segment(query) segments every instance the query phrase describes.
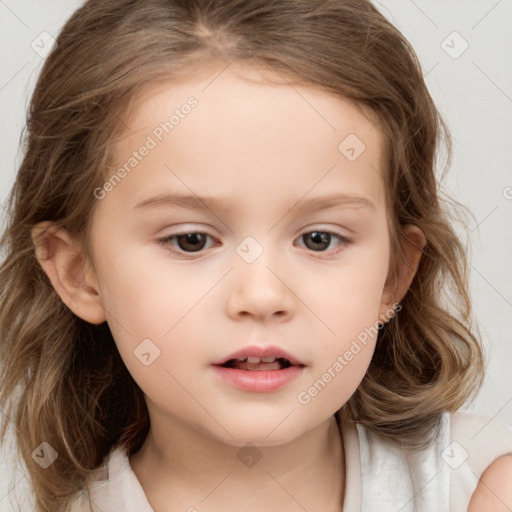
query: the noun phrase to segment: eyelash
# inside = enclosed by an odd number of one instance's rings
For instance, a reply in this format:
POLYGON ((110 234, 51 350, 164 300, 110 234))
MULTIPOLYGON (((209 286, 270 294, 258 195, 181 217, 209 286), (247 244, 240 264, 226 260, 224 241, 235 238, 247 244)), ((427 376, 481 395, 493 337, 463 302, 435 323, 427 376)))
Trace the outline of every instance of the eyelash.
MULTIPOLYGON (((187 232, 173 234, 159 239, 157 241, 172 253, 188 256, 189 255, 200 254, 204 249, 197 251, 188 252, 181 250, 176 250, 171 244, 180 237, 183 237, 187 235, 194 234, 204 235, 213 239, 213 237, 207 233, 199 231, 189 231, 187 232)), ((331 235, 331 237, 337 238, 340 244, 339 248, 335 250, 325 251, 316 251, 310 250, 314 253, 327 253, 333 256, 337 254, 352 243, 348 238, 337 233, 324 230, 311 230, 301 234, 298 239, 301 240, 303 236, 312 234, 313 233, 318 233, 331 235)), ((331 239, 329 243, 330 246, 331 239)))

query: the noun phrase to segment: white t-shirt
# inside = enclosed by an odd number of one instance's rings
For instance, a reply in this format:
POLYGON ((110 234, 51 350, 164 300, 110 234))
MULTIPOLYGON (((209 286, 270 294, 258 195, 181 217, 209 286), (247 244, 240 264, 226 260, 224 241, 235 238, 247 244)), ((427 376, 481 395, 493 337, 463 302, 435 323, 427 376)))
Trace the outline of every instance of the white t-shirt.
MULTIPOLYGON (((459 412, 452 414, 445 412, 442 416, 440 434, 425 450, 406 450, 390 445, 360 424, 344 424, 341 429, 345 450, 346 482, 343 512, 443 512, 466 512, 472 495, 483 472, 497 457, 512 454, 512 427, 487 416, 468 412, 459 412)), ((118 446, 110 453, 105 462, 97 471, 97 477, 90 487, 90 502, 83 493, 70 512, 154 512, 149 503, 123 449, 118 446)))

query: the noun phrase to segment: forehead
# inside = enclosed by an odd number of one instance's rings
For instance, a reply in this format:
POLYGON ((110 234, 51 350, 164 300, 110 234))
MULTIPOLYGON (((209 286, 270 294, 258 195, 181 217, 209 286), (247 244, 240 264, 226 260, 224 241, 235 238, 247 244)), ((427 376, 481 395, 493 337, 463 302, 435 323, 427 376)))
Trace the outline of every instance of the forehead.
POLYGON ((161 186, 163 177, 183 188, 185 182, 177 183, 177 176, 185 177, 195 193, 230 195, 269 193, 276 199, 282 191, 284 197, 303 196, 307 191, 330 192, 334 188, 363 193, 383 206, 383 136, 376 126, 375 120, 352 102, 313 85, 299 82, 267 67, 257 67, 244 64, 218 64, 209 65, 181 78, 148 84, 134 97, 123 119, 127 128, 115 144, 116 165, 121 166, 136 149, 142 147, 150 138, 155 146, 122 187, 126 194, 130 191, 141 199, 143 189, 149 189, 152 181, 161 186), (196 104, 191 109, 191 97, 196 104))
MULTIPOLYGON (((185 102, 187 98, 193 95, 211 110, 216 104, 228 108, 235 107, 249 114, 252 107, 255 114, 270 116, 270 110, 261 111, 261 107, 270 106, 277 107, 281 110, 292 107, 296 116, 310 121, 313 129, 317 125, 334 130, 342 129, 347 125, 344 121, 348 118, 364 132, 378 124, 375 115, 369 108, 313 84, 271 68, 265 64, 257 65, 240 62, 227 63, 207 60, 203 65, 194 64, 189 73, 180 72, 175 78, 167 80, 162 79, 144 85, 132 96, 129 107, 122 114, 130 129, 135 121, 139 129, 147 122, 146 131, 152 123, 185 102)), ((128 129, 123 135, 129 135, 134 130, 128 129)), ((376 129, 377 138, 381 135, 376 129)))

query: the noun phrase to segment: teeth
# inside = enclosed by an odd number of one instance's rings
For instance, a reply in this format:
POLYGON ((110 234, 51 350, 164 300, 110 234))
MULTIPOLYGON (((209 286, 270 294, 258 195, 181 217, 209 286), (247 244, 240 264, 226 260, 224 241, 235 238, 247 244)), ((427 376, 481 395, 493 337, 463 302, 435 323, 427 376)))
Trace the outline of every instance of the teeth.
MULTIPOLYGON (((276 358, 272 356, 273 357, 265 357, 261 358, 255 357, 248 357, 247 360, 248 363, 254 363, 254 364, 262 362, 266 363, 270 363, 275 362, 276 358)), ((236 360, 245 360, 245 358, 241 359, 240 358, 236 360)))
POLYGON ((262 363, 264 364, 259 363, 254 365, 247 365, 248 367, 244 369, 251 371, 262 370, 278 370, 282 369, 280 363, 276 361, 277 362, 269 363, 262 363))
POLYGON ((240 361, 241 362, 246 360, 248 358, 243 357, 240 357, 235 359, 236 361, 240 361))

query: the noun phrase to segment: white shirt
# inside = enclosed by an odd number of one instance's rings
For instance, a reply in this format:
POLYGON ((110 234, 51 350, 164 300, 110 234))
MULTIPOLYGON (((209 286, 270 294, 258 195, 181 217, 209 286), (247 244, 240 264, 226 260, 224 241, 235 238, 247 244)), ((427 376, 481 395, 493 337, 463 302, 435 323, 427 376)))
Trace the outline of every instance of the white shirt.
MULTIPOLYGON (((360 424, 344 424, 341 429, 345 452, 346 482, 343 512, 466 512, 471 498, 484 471, 497 457, 512 454, 512 427, 487 416, 468 412, 459 412, 452 414, 445 412, 442 416, 440 433, 427 448, 420 450, 404 450, 386 442, 360 424)), ((105 462, 97 471, 97 479, 90 485, 91 503, 83 494, 70 512, 153 512, 142 487, 131 467, 123 448, 117 447, 110 453, 105 462)))

